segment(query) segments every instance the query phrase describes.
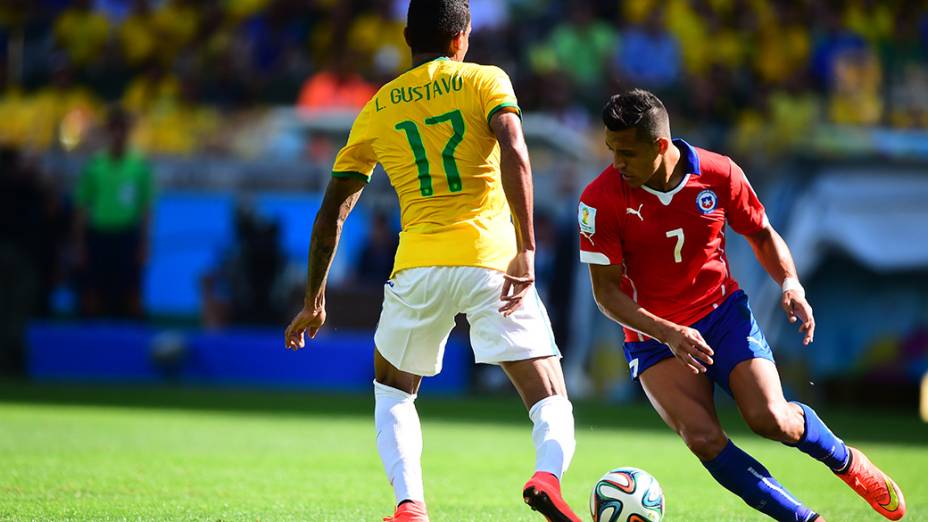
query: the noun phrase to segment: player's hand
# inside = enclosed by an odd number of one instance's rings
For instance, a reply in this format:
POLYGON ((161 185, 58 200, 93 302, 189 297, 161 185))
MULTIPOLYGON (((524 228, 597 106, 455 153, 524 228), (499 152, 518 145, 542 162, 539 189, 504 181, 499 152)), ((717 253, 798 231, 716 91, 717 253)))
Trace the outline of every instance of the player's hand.
POLYGON ((524 297, 534 283, 534 251, 525 251, 517 254, 510 262, 504 277, 500 299, 504 304, 498 309, 506 318, 516 311, 521 305, 524 297))
POLYGON ((705 341, 698 330, 683 326, 676 326, 664 337, 663 341, 671 350, 678 360, 695 374, 707 372, 706 366, 713 364, 712 356, 714 352, 705 341))
POLYGON ((285 331, 285 340, 287 350, 291 349, 295 351, 305 346, 304 332, 308 333, 311 339, 315 337, 318 331, 323 325, 326 318, 326 314, 324 306, 318 307, 314 306, 304 305, 303 309, 297 314, 285 331))
POLYGON ((804 334, 803 344, 807 346, 814 341, 815 322, 812 309, 805 297, 804 292, 797 290, 788 290, 782 294, 781 304, 788 317, 790 323, 800 322, 799 331, 804 334))

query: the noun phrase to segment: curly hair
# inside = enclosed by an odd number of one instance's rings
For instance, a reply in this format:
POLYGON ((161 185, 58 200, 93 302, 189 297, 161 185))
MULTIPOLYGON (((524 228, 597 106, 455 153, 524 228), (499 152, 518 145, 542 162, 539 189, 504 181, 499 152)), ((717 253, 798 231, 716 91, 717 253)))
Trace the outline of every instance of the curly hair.
POLYGON ((407 41, 413 53, 429 53, 434 52, 443 53, 448 50, 450 42, 456 35, 465 30, 470 22, 469 0, 411 0, 408 8, 406 33, 407 41))

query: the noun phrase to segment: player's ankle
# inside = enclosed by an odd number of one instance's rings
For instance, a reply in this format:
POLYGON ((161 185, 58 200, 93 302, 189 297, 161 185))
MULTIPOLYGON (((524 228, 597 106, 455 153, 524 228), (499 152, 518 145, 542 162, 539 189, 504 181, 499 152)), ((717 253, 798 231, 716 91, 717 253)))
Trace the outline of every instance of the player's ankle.
POLYGON ((558 476, 550 471, 536 470, 533 475, 533 478, 539 478, 547 480, 553 479, 557 483, 559 484, 560 480, 558 476))
POLYGON ((839 475, 847 473, 850 470, 853 458, 853 453, 848 448, 847 455, 847 460, 843 465, 836 469, 832 469, 834 473, 839 475))

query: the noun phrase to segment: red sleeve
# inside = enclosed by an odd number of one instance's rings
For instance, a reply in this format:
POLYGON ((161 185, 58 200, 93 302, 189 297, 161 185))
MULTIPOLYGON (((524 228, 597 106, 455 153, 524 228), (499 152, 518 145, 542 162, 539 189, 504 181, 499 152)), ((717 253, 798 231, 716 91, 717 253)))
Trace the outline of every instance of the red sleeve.
POLYGON ((614 211, 615 206, 610 202, 607 194, 595 182, 586 188, 581 197, 578 210, 578 221, 580 237, 580 256, 581 262, 592 264, 607 265, 618 265, 622 263, 623 257, 620 239, 620 223, 614 211))
POLYGON ((764 206, 760 201, 742 169, 730 159, 730 184, 729 201, 726 207, 726 217, 733 230, 743 235, 749 235, 757 232, 764 228, 768 223, 764 206))

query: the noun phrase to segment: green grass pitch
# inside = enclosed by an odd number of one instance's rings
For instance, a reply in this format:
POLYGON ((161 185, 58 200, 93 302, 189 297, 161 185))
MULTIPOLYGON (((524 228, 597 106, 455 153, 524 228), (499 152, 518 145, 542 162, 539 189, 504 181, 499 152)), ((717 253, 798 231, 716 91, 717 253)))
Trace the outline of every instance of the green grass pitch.
MULTIPOLYGON (((256 392, 134 387, 82 387, 9 383, 0 383, 0 520, 243 520, 378 521, 392 511, 392 494, 377 458, 372 423, 372 398, 279 391, 256 392)), ((434 521, 542 521, 523 504, 519 493, 533 466, 530 425, 519 401, 508 398, 452 400, 428 396, 427 383, 418 404, 423 426, 426 495, 434 521)), ((586 520, 589 488, 602 473, 616 466, 639 466, 657 476, 666 493, 668 522, 766 520, 717 485, 648 406, 615 406, 581 402, 576 405, 578 452, 564 483, 566 498, 586 520)), ((928 521, 928 428, 913 415, 824 410, 822 414, 846 440, 864 450, 902 485, 907 497, 910 521, 928 521)), ((736 442, 763 462, 794 494, 833 521, 883 520, 824 467, 794 450, 749 434, 733 412, 724 410, 723 422, 736 442)))

